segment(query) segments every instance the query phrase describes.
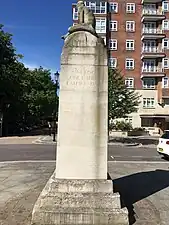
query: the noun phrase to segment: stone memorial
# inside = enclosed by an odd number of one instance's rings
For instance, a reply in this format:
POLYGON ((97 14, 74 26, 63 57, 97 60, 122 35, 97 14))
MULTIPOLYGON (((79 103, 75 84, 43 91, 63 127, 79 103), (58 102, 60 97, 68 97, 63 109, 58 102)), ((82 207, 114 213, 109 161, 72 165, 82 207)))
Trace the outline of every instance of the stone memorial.
POLYGON ((108 79, 107 50, 102 39, 97 34, 95 30, 95 18, 91 11, 85 7, 83 1, 78 1, 79 24, 69 28, 69 32, 64 38, 64 45, 61 57, 60 90, 59 109, 58 132, 57 150, 56 169, 43 190, 35 204, 32 214, 32 225, 80 225, 104 225, 108 224, 113 225, 128 225, 128 213, 126 208, 121 209, 120 198, 119 193, 113 193, 113 188, 112 181, 107 179, 107 157, 108 123, 108 79))

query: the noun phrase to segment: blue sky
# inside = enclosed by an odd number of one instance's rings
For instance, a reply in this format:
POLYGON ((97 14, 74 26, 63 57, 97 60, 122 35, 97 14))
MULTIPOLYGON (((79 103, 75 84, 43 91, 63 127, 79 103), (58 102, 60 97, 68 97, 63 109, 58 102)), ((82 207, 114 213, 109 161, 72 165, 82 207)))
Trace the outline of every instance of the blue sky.
POLYGON ((13 34, 13 43, 16 48, 18 53, 25 55, 23 61, 30 68, 42 66, 45 68, 51 69, 53 71, 59 70, 60 66, 60 56, 63 43, 61 36, 67 33, 68 27, 72 25, 72 14, 71 5, 77 1, 77 0, 36 0, 6 0, 1 2, 0 24, 3 24, 5 30, 13 34))

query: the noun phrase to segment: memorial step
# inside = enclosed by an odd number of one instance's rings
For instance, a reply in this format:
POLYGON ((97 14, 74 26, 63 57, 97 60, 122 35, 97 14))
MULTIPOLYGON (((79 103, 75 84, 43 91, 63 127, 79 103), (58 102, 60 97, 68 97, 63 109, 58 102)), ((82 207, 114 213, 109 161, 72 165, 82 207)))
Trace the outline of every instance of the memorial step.
POLYGON ((87 192, 96 193, 100 192, 107 193, 112 193, 113 191, 113 184, 111 180, 74 180, 58 179, 52 178, 50 181, 50 188, 53 192, 53 190, 56 192, 87 192))
POLYGON ((49 225, 53 224, 58 225, 62 224, 63 225, 91 225, 95 224, 100 225, 108 225, 106 224, 115 225, 128 225, 128 219, 127 210, 126 208, 120 209, 109 209, 111 208, 105 209, 107 208, 101 209, 97 209, 89 208, 87 209, 82 207, 76 208, 71 207, 65 208, 58 208, 57 211, 53 209, 52 205, 48 211, 45 207, 45 214, 41 208, 40 213, 34 214, 34 218, 35 220, 37 215, 37 220, 39 221, 38 225, 49 225), (46 211, 48 215, 46 218, 46 211))
MULTIPOLYGON (((51 201, 53 201, 53 207, 54 209, 58 209, 58 207, 72 207, 76 208, 80 207, 95 208, 115 208, 119 209, 121 208, 120 195, 117 193, 71 193, 54 192, 52 193, 49 192, 45 197, 44 195, 45 203, 45 207, 47 210, 48 206, 47 208, 48 204, 50 209, 51 201)), ((43 204, 43 200, 42 198, 42 202, 43 204)))

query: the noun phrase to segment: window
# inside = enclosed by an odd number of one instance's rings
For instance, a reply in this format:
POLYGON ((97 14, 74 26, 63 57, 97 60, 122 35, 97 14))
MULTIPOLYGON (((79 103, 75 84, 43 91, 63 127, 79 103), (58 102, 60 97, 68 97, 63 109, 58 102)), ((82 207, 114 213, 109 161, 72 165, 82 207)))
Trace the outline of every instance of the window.
POLYGON ((167 1, 163 1, 162 4, 162 8, 164 12, 168 12, 169 10, 169 2, 167 1))
POLYGON ((163 20, 162 25, 163 30, 169 30, 169 20, 163 20))
POLYGON ((117 40, 115 39, 110 39, 109 42, 109 46, 110 50, 117 50, 117 40))
POLYGON ((169 49, 169 39, 165 38, 164 40, 163 38, 163 42, 162 45, 163 49, 169 49))
POLYGON ((163 77, 162 80, 162 88, 168 88, 169 86, 169 84, 168 77, 163 77))
POLYGON ((110 21, 110 22, 109 26, 111 31, 117 31, 118 23, 117 21, 110 21))
POLYGON ((126 13, 135 13, 135 3, 127 3, 126 6, 126 13))
POLYGON ((142 72, 157 72, 156 63, 156 61, 154 60, 147 60, 143 61, 143 63, 142 72))
POLYGON ((132 125, 133 120, 131 116, 129 116, 125 118, 125 122, 128 123, 130 123, 132 125))
POLYGON ((134 32, 135 30, 135 21, 126 21, 126 31, 130 32, 134 32))
POLYGON ((106 18, 96 18, 96 32, 99 33, 106 33, 106 18))
POLYGON ((117 13, 118 11, 118 3, 114 2, 115 3, 110 3, 109 6, 109 11, 113 13, 117 13))
POLYGON ((152 118, 141 118, 141 127, 154 127, 154 122, 152 118))
POLYGON ((155 102, 154 98, 143 98, 143 108, 154 108, 155 104, 155 102))
POLYGON ((116 68, 117 66, 117 58, 109 58, 109 66, 112 68, 116 68))
POLYGON ((134 40, 126 40, 126 50, 134 50, 134 40))
POLYGON ((74 8, 73 9, 73 20, 78 20, 78 11, 76 7, 74 8))
POLYGON ((163 68, 165 69, 169 69, 169 58, 164 58, 163 61, 163 68))
POLYGON ((92 10, 93 13, 100 14, 105 14, 106 13, 107 3, 105 2, 99 2, 101 3, 97 2, 99 3, 95 2, 90 2, 86 1, 85 3, 86 7, 87 7, 91 10, 92 10))
POLYGON ((155 87, 155 79, 153 78, 143 78, 143 88, 146 89, 154 89, 155 87))
POLYGON ((127 88, 133 88, 134 86, 134 78, 126 78, 125 80, 125 84, 127 88))
POLYGON ((127 57, 125 64, 125 68, 129 70, 133 70, 134 68, 134 59, 128 58, 127 57))

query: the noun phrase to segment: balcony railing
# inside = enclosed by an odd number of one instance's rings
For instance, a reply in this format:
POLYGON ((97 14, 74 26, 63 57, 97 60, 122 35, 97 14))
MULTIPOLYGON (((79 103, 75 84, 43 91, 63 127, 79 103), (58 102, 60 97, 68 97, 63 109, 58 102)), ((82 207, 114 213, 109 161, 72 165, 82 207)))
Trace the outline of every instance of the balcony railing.
POLYGON ((143 9, 142 14, 143 15, 154 15, 152 16, 157 15, 164 15, 164 12, 162 10, 158 10, 146 9, 147 8, 143 9))
POLYGON ((142 33, 151 34, 162 34, 165 32, 161 29, 153 28, 155 29, 151 28, 143 28, 142 31, 142 33))
POLYGON ((143 67, 142 70, 142 72, 149 73, 159 73, 164 72, 164 69, 160 67, 143 67))
POLYGON ((164 52, 164 49, 158 47, 154 47, 144 46, 142 49, 142 53, 160 53, 164 52))

